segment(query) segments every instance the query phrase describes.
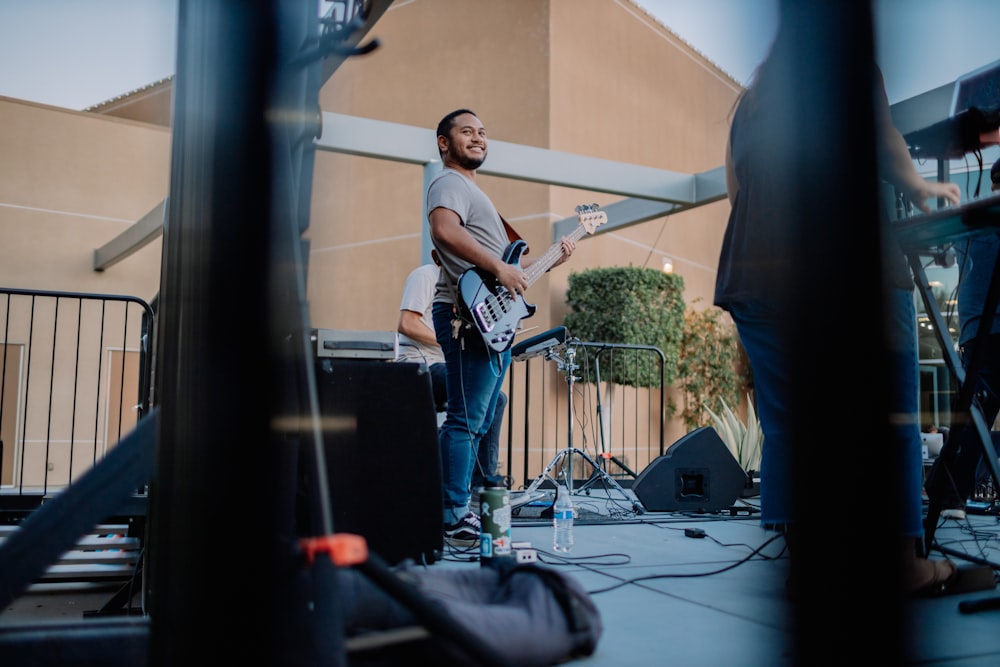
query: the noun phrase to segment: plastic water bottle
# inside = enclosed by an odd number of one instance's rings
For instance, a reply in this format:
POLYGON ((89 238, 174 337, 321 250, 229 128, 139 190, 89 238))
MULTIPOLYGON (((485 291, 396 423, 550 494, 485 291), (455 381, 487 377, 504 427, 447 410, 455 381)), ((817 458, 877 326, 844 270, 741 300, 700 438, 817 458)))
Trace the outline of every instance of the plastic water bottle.
POLYGON ((574 543, 573 532, 574 517, 575 511, 571 495, 565 485, 561 484, 557 485, 555 502, 553 508, 554 537, 553 547, 556 552, 569 552, 574 543))

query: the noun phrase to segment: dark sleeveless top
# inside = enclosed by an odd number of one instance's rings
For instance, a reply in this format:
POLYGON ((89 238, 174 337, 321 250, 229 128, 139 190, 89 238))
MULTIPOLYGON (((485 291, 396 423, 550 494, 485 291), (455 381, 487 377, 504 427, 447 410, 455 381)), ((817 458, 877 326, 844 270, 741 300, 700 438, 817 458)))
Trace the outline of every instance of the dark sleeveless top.
MULTIPOLYGON (((762 117, 767 112, 753 113, 749 95, 745 95, 737 106, 730 129, 730 147, 735 175, 739 186, 731 210, 720 253, 714 297, 714 304, 726 310, 733 303, 754 303, 760 308, 774 302, 787 292, 783 288, 793 276, 792 272, 796 240, 787 220, 775 213, 777 202, 787 201, 790 194, 781 190, 788 179, 776 178, 775 170, 762 165, 782 165, 781 156, 774 153, 779 149, 766 139, 768 132, 762 117)), ((883 227, 883 275, 888 286, 913 290, 914 284, 906 259, 894 237, 888 233, 889 222, 885 206, 880 206, 880 217, 883 227)))

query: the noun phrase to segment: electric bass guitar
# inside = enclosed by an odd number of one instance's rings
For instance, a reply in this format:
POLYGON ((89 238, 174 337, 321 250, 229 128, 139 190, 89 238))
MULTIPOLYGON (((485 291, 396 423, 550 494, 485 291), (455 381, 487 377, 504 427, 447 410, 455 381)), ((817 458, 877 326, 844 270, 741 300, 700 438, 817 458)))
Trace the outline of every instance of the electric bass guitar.
MULTIPOLYGON (((487 346, 497 352, 504 352, 511 346, 521 320, 534 314, 536 306, 525 302, 522 296, 510 293, 497 280, 495 276, 477 267, 473 267, 463 272, 458 281, 459 304, 467 319, 471 321, 487 346)), ((596 228, 607 221, 607 214, 600 210, 597 204, 576 206, 579 224, 568 237, 575 241, 587 234, 593 234, 596 228)), ((561 241, 552 245, 545 254, 525 269, 529 286, 554 265, 562 256, 561 241)), ((527 243, 519 238, 504 249, 503 262, 520 267, 520 258, 527 250, 527 243)))

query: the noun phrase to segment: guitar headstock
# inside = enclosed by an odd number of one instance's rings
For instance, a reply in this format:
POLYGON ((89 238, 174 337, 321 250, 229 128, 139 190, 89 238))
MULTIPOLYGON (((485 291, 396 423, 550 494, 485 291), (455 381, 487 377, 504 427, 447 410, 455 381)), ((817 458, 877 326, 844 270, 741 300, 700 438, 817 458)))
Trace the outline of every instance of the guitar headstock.
POLYGON ((600 210, 600 206, 596 204, 580 205, 574 208, 577 213, 579 222, 589 234, 593 234, 597 227, 607 222, 607 214, 600 210))

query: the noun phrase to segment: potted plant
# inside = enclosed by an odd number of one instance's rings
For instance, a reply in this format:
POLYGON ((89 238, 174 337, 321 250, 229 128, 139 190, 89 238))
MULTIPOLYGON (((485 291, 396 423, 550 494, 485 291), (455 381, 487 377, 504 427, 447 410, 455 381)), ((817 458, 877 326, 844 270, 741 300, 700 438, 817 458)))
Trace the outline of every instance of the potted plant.
POLYGON ((737 461, 747 474, 747 483, 742 494, 745 497, 759 495, 759 487, 760 481, 758 475, 764 435, 756 415, 751 395, 746 394, 746 409, 747 417, 745 422, 737 415, 723 399, 719 399, 721 406, 720 413, 713 412, 706 404, 705 409, 709 414, 714 427, 737 461))

